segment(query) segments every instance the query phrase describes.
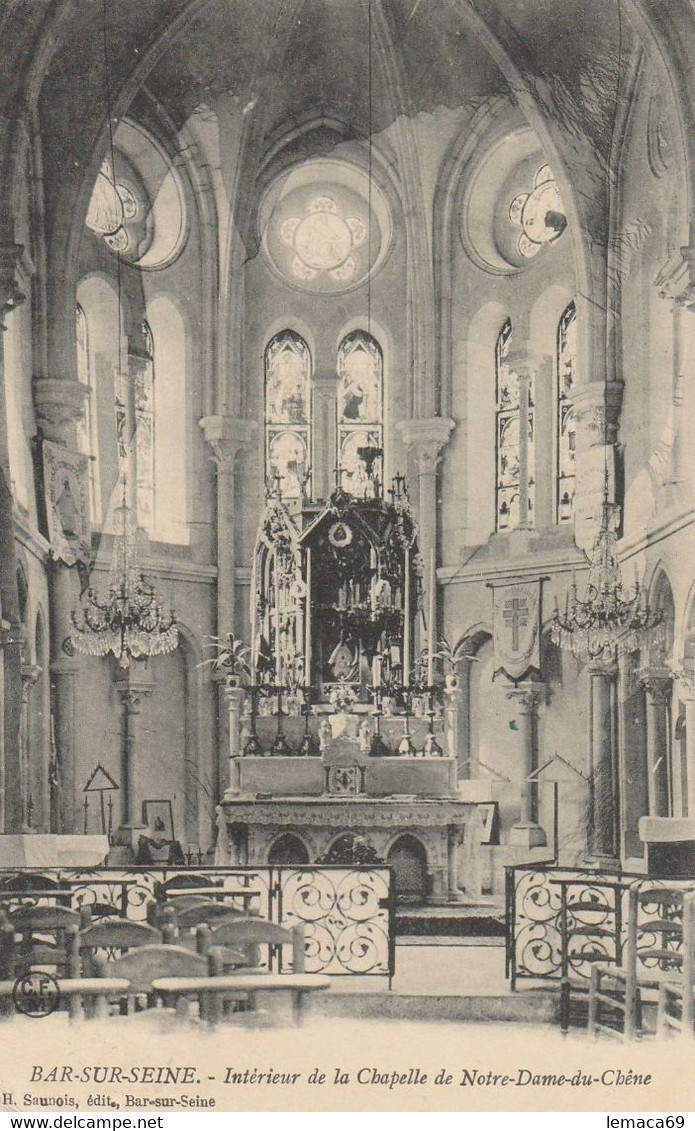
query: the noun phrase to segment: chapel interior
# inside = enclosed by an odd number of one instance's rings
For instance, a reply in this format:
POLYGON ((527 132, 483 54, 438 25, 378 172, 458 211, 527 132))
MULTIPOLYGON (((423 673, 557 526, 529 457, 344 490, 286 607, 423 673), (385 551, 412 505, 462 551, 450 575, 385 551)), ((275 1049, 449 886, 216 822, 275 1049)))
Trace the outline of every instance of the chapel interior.
POLYGON ((18 0, 0 11, 0 316, 0 869, 62 867, 391 865, 401 909, 476 909, 503 920, 509 867, 540 865, 677 879, 695 878, 695 95, 691 74, 695 19, 683 0, 123 0, 18 0))

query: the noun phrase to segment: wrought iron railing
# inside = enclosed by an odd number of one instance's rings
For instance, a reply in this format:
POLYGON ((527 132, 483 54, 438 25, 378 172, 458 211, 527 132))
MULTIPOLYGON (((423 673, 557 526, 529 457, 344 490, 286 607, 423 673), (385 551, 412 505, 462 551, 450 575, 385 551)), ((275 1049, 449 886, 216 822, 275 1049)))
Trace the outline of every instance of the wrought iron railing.
MULTIPOLYGON (((254 868, 45 868, 38 872, 26 869, 0 873, 0 900, 33 904, 59 903, 76 908, 89 904, 95 918, 115 914, 137 921, 145 921, 149 903, 183 890, 226 901, 238 909, 249 911, 288 929, 302 923, 305 928, 305 971, 332 975, 382 976, 389 978, 389 987, 395 971, 395 887, 391 869, 386 866, 365 866, 322 865, 314 867, 273 866, 254 868)), ((291 947, 277 949, 271 958, 277 970, 286 969, 291 960, 291 947)))
MULTIPOLYGON (((558 984, 561 995, 561 1024, 565 1029, 568 1021, 570 984, 588 987, 592 967, 597 961, 621 965, 627 940, 629 892, 631 886, 636 883, 643 895, 637 901, 637 961, 646 976, 656 962, 667 963, 668 956, 654 959, 654 949, 657 942, 654 925, 657 910, 675 919, 680 913, 677 900, 667 911, 657 894, 660 889, 693 888, 695 882, 656 879, 635 873, 616 873, 585 869, 563 869, 556 865, 509 865, 506 870, 506 973, 513 991, 521 979, 558 984)), ((677 936, 670 935, 666 947, 676 951, 681 944, 677 936)))

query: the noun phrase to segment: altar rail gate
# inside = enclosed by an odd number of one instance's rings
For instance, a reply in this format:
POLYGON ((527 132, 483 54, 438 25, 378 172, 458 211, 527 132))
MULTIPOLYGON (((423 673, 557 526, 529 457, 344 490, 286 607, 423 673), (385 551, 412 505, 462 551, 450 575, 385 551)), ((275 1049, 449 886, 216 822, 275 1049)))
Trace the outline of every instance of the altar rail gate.
MULTIPOLYGON (((506 914, 506 974, 514 991, 522 979, 558 984, 562 1027, 567 1028, 570 985, 589 987, 592 965, 599 961, 621 965, 627 938, 629 890, 636 883, 643 894, 637 902, 637 960, 640 965, 640 950, 645 952, 643 974, 648 975, 649 965, 657 961, 651 956, 659 943, 657 927, 659 920, 679 915, 676 904, 669 908, 667 891, 695 890, 695 880, 654 879, 643 874, 606 872, 588 869, 570 869, 549 865, 507 865, 505 892, 506 914)), ((661 940, 661 946, 679 948, 680 942, 668 935, 668 941, 661 940)))
MULTIPOLYGON (((305 968, 307 973, 388 977, 390 986, 395 969, 395 887, 391 868, 323 865, 315 868, 283 866, 252 868, 63 868, 20 869, 0 872, 0 902, 39 904, 56 903, 76 908, 89 904, 94 918, 116 914, 134 921, 145 921, 149 902, 175 897, 177 893, 227 901, 236 909, 249 912, 288 929, 302 923, 305 928, 305 968)), ((285 970, 292 948, 277 947, 271 958, 274 970, 285 970)))

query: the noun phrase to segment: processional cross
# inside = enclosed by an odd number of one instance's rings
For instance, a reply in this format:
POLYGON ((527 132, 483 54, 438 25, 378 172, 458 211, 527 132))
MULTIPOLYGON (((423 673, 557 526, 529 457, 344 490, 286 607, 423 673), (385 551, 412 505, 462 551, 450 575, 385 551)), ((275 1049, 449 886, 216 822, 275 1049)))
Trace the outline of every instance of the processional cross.
POLYGON ((512 647, 515 652, 519 647, 519 631, 520 627, 525 627, 528 623, 528 602, 527 598, 519 598, 515 597, 505 601, 505 607, 503 611, 503 617, 507 625, 511 627, 512 637, 512 647))

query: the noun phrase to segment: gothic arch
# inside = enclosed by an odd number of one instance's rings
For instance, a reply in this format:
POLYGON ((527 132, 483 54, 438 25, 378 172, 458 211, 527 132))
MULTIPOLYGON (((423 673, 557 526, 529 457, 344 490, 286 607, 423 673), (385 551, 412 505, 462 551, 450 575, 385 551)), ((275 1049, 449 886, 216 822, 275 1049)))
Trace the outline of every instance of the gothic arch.
POLYGON ((399 902, 407 902, 422 903, 427 895, 428 859, 427 850, 422 840, 411 832, 401 832, 391 840, 386 852, 386 862, 393 868, 396 897, 399 902))
POLYGON ((275 837, 267 849, 267 865, 304 865, 310 863, 310 854, 306 842, 295 831, 286 831, 275 837))

